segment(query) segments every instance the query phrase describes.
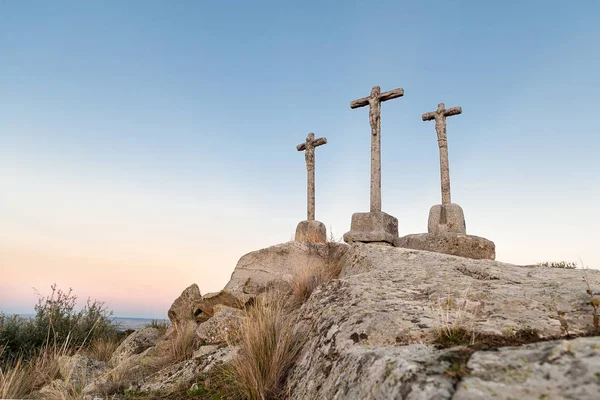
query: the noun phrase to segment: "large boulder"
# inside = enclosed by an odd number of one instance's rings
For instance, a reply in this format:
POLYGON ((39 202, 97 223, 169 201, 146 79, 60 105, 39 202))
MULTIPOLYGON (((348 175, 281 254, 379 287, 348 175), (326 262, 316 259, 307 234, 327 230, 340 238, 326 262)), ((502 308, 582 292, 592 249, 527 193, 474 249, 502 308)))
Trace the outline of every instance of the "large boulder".
POLYGON ((87 356, 81 354, 77 354, 73 356, 60 356, 57 361, 60 373, 63 379, 66 388, 72 387, 80 389, 96 378, 106 373, 109 369, 106 363, 102 361, 95 360, 87 356))
POLYGON ((256 295, 270 288, 289 289, 289 283, 295 269, 304 267, 309 268, 313 267, 326 269, 338 262, 348 248, 346 244, 333 242, 325 243, 302 243, 292 241, 249 253, 245 255, 239 260, 230 280, 224 289, 233 293, 256 295))
POLYGON ((168 316, 173 325, 179 325, 187 323, 189 321, 196 321, 198 316, 202 313, 200 306, 201 294, 198 285, 194 283, 183 291, 179 297, 175 300, 168 311, 168 316))
POLYGON ((464 346, 473 343, 483 348, 494 348, 591 333, 594 329, 594 311, 588 291, 598 292, 600 288, 600 271, 558 269, 536 266, 518 266, 490 260, 475 260, 431 252, 373 245, 355 244, 343 255, 340 278, 316 289, 299 311, 299 319, 309 333, 309 338, 287 382, 292 398, 306 399, 321 398, 450 398, 459 374, 445 373, 441 377, 434 366, 447 358, 444 351, 433 348, 445 338, 455 340, 445 333, 460 333, 464 346), (425 344, 426 348, 416 347, 412 344, 425 344), (376 391, 370 380, 378 382, 376 391))
POLYGON ((161 334, 157 328, 147 327, 132 333, 119 345, 109 360, 109 366, 114 367, 121 363, 132 356, 144 352, 145 350, 154 346, 160 338, 161 334))
POLYGON ((214 316, 205 322, 199 324, 196 329, 196 333, 201 343, 210 344, 214 344, 225 343, 231 335, 235 335, 239 328, 240 320, 244 314, 242 310, 222 305, 216 305, 214 308, 214 316))

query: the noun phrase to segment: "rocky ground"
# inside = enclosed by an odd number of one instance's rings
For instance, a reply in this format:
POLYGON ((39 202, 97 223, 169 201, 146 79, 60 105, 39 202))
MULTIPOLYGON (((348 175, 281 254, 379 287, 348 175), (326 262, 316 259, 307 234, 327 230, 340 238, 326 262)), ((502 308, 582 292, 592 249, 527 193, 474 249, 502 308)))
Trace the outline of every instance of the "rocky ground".
POLYGON ((320 286, 294 312, 299 326, 307 335, 306 341, 285 383, 287 397, 297 399, 598 399, 600 391, 600 341, 596 303, 600 305, 600 271, 512 265, 490 260, 475 260, 430 252, 374 245, 308 244, 289 242, 243 256, 223 292, 202 295, 195 284, 187 288, 171 307, 169 316, 174 324, 192 333, 197 343, 195 351, 183 360, 163 365, 178 333, 174 328, 163 332, 155 328, 145 328, 130 335, 114 353, 109 362, 99 362, 82 355, 64 358, 61 362, 62 378, 41 391, 78 384, 87 398, 103 398, 113 395, 140 398, 202 396, 197 382, 217 366, 226 364, 236 356, 236 347, 228 344, 228 336, 237 329, 246 307, 252 307, 255 298, 270 289, 287 296, 294 273, 300 268, 335 268, 340 277, 320 286))

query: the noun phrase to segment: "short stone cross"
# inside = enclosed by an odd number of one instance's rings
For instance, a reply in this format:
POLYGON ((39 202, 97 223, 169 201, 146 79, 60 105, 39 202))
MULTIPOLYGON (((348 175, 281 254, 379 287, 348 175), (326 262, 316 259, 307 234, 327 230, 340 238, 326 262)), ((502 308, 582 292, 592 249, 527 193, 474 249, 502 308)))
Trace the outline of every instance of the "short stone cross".
POLYGON ((445 206, 451 204, 450 182, 449 171, 448 153, 446 127, 446 117, 461 114, 462 110, 461 107, 454 107, 446 110, 444 103, 439 103, 436 111, 425 113, 422 116, 422 120, 425 121, 436 120, 435 126, 438 138, 438 142, 440 154, 441 192, 442 190, 442 205, 445 206))
POLYGON ((307 200, 308 205, 307 216, 307 221, 315 220, 315 148, 327 143, 327 138, 321 138, 315 139, 314 133, 309 133, 305 142, 300 144, 296 147, 298 151, 305 151, 305 156, 306 162, 308 183, 307 188, 307 200))
POLYGON ((404 90, 400 88, 381 93, 380 86, 373 86, 370 96, 355 100, 350 103, 350 107, 353 109, 369 105, 370 106, 369 115, 369 119, 372 133, 371 142, 371 187, 370 212, 381 212, 381 126, 380 122, 381 110, 381 102, 397 98, 403 96, 404 90))

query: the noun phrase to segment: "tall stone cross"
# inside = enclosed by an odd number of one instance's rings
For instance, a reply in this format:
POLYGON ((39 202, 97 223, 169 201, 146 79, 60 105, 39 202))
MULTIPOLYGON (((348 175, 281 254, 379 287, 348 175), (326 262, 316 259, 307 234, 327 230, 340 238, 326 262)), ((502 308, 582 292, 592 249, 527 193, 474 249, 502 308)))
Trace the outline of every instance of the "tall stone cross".
POLYGON ((315 148, 327 143, 327 139, 323 138, 315 139, 314 133, 309 133, 305 142, 300 144, 296 147, 298 151, 305 151, 305 155, 307 170, 308 185, 307 186, 307 200, 308 205, 307 216, 307 220, 315 220, 315 148))
POLYGON ((397 98, 404 95, 404 90, 400 88, 381 93, 380 86, 373 86, 370 96, 355 100, 350 103, 350 107, 353 109, 369 105, 370 106, 369 115, 369 119, 372 133, 371 142, 371 185, 370 212, 381 212, 381 125, 380 121, 381 111, 381 102, 397 98))
POLYGON ((451 204, 451 202, 449 168, 446 126, 446 117, 461 114, 463 109, 460 107, 454 107, 446 110, 444 103, 439 103, 436 111, 425 113, 422 116, 422 120, 425 121, 436 120, 435 126, 437 134, 440 154, 440 167, 441 179, 442 201, 442 205, 446 205, 451 204))

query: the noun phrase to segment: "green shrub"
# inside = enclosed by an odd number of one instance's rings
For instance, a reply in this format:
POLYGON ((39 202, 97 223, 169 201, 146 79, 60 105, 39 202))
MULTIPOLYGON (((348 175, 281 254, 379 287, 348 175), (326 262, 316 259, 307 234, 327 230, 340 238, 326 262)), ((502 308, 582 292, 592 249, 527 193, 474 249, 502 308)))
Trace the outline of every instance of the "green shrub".
POLYGON ((571 269, 576 269, 577 267, 577 263, 575 262, 559 261, 555 261, 551 262, 542 262, 537 264, 540 266, 548 267, 552 268, 571 269))
POLYGON ((77 296, 72 294, 72 288, 67 292, 57 289, 56 284, 51 286, 52 291, 49 296, 43 297, 38 292, 38 301, 34 308, 36 314, 32 319, 27 319, 17 316, 7 316, 0 312, 0 344, 4 349, 0 362, 15 359, 20 356, 29 359, 45 346, 58 344, 62 346, 66 344, 71 348, 78 349, 86 347, 96 339, 101 338, 115 338, 119 336, 118 326, 113 323, 112 314, 106 307, 105 303, 89 299, 80 311, 75 310, 77 296))

